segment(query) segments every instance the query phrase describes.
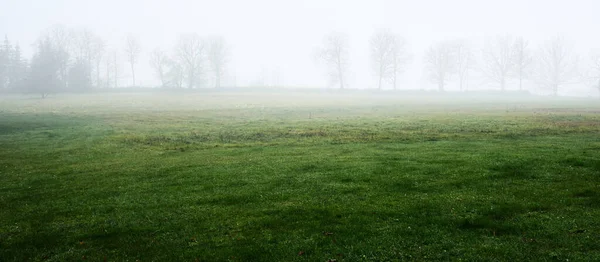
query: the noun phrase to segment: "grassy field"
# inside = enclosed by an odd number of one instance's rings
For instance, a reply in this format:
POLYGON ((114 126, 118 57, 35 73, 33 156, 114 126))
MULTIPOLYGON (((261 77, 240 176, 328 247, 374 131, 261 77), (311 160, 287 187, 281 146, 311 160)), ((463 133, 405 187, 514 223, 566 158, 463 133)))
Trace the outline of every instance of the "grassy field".
POLYGON ((472 97, 353 93, 187 93, 160 93, 61 95, 45 98, 13 96, 0 97, 0 261, 415 261, 463 260, 468 261, 600 261, 600 100, 519 97, 472 97))

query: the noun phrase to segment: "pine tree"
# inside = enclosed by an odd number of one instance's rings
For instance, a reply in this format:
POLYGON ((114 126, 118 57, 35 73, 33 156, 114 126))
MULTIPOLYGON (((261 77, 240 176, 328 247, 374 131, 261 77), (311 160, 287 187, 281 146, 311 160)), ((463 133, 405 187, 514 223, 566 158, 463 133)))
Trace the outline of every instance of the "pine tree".
POLYGON ((12 47, 9 41, 7 36, 6 35, 3 43, 0 47, 0 89, 5 89, 8 87, 10 70, 11 55, 12 47))
POLYGON ((8 88, 13 90, 17 90, 23 87, 24 82, 26 77, 27 67, 27 63, 22 57, 21 47, 17 44, 12 51, 12 54, 9 60, 8 81, 8 88))

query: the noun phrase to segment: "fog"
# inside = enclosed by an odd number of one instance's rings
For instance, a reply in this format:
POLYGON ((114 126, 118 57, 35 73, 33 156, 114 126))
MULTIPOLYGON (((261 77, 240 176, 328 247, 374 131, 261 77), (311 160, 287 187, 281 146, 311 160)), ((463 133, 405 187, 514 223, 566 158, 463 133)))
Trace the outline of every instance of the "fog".
MULTIPOLYGON (((477 62, 465 84, 467 90, 500 90, 500 86, 484 76, 480 69, 485 43, 502 36, 523 37, 529 44, 534 60, 539 48, 545 45, 555 37, 562 36, 578 58, 578 76, 561 85, 558 95, 587 96, 599 96, 594 81, 587 78, 590 68, 590 55, 600 49, 600 36, 592 33, 600 23, 597 12, 600 8, 600 2, 593 0, 536 0, 526 1, 514 0, 492 1, 471 0, 383 1, 312 0, 298 1, 264 0, 247 1, 239 0, 205 1, 180 0, 164 1, 160 0, 96 1, 72 0, 3 0, 0 4, 0 33, 22 48, 24 56, 29 59, 36 51, 36 41, 44 31, 58 25, 74 30, 87 29, 103 39, 108 53, 116 51, 120 86, 132 86, 133 80, 125 52, 127 35, 133 35, 139 40, 141 51, 136 66, 136 86, 157 87, 161 84, 149 62, 152 51, 159 48, 171 53, 181 34, 195 33, 204 38, 219 36, 225 40, 229 49, 228 59, 222 81, 223 86, 249 87, 268 86, 303 88, 338 88, 338 84, 330 79, 326 65, 318 62, 315 53, 323 44, 324 38, 332 32, 346 34, 348 46, 348 63, 345 75, 346 89, 378 89, 378 78, 373 69, 370 40, 375 33, 386 30, 403 38, 408 57, 404 70, 398 74, 398 90, 438 90, 438 84, 430 79, 426 70, 426 51, 433 45, 441 41, 462 41, 469 44, 477 62)), ((524 89, 537 94, 553 93, 530 76, 524 83, 524 89)), ((445 91, 459 91, 458 78, 451 75, 445 87, 445 91)), ((215 79, 203 71, 203 87, 211 87, 215 79)), ((511 76, 506 84, 506 90, 518 90, 518 82, 511 76)), ((389 81, 384 81, 382 89, 393 89, 389 81)), ((104 61, 99 74, 103 74, 104 61)))

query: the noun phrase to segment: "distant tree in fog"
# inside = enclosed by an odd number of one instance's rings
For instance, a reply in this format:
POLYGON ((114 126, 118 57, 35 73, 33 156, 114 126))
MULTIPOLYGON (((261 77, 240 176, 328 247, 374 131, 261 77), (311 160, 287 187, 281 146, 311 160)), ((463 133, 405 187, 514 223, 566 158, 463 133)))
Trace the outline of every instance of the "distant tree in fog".
MULTIPOLYGON (((87 70, 85 74, 89 75, 85 79, 92 79, 92 64, 95 54, 95 42, 98 38, 93 32, 87 29, 81 29, 72 31, 72 36, 73 40, 72 43, 75 56, 75 60, 70 67, 76 66, 78 70, 74 70, 80 73, 84 73, 80 70, 87 70)), ((74 83, 68 85, 72 89, 76 88, 80 89, 91 86, 91 84, 87 84, 84 86, 80 86, 74 83)), ((67 78, 72 79, 72 77, 70 76, 67 78)), ((58 45, 54 42, 54 46, 58 45)))
POLYGON ((50 28, 45 32, 41 35, 40 39, 44 38, 48 38, 56 49, 56 54, 60 64, 59 75, 59 81, 63 89, 67 89, 69 84, 68 82, 69 72, 69 68, 71 60, 73 56, 73 49, 75 45, 75 39, 77 35, 77 32, 70 32, 65 26, 61 25, 55 25, 50 28))
POLYGON ((209 39, 208 46, 208 61, 213 72, 215 76, 215 87, 217 88, 221 87, 221 80, 225 72, 225 67, 229 57, 229 49, 223 37, 213 37, 209 39))
POLYGON ((202 67, 205 49, 205 42, 196 34, 186 34, 179 37, 175 50, 175 58, 173 62, 179 65, 184 76, 188 83, 188 88, 192 88, 197 87, 199 78, 200 78, 202 71, 202 67))
MULTIPOLYGON (((57 47, 53 45, 49 37, 37 41, 37 49, 32 58, 31 63, 31 67, 28 79, 28 91, 38 93, 44 98, 50 93, 55 92, 61 87, 60 79, 59 76, 61 68, 61 62, 58 55, 59 52, 57 47)), ((83 73, 88 76, 87 72, 83 73)))
POLYGON ((378 77, 378 90, 379 88, 381 91, 383 79, 389 77, 391 74, 393 62, 392 52, 395 39, 394 40, 394 35, 387 31, 381 31, 376 33, 372 36, 370 41, 371 51, 372 60, 375 72, 378 77))
POLYGON ((559 88, 565 84, 574 83, 577 77, 577 66, 578 58, 573 53, 571 49, 563 38, 559 36, 554 38, 548 42, 545 46, 541 48, 538 60, 539 60, 539 65, 537 77, 540 85, 544 88, 548 88, 552 91, 554 96, 557 96, 559 88))
POLYGON ((592 66, 590 76, 590 80, 592 80, 594 88, 595 87, 600 93, 600 53, 598 53, 592 55, 592 66))
POLYGON ((119 66, 119 61, 118 56, 119 58, 119 53, 117 49, 112 49, 109 53, 107 57, 107 82, 111 83, 111 79, 112 81, 112 85, 115 89, 116 88, 120 85, 118 85, 118 80, 120 79, 120 75, 121 69, 119 66), (112 72, 112 80, 111 78, 111 71, 112 72))
POLYGON ((503 92, 505 90, 507 81, 515 66, 514 60, 515 56, 514 48, 513 37, 507 35, 497 37, 494 39, 488 39, 484 48, 482 58, 483 59, 482 70, 485 76, 490 80, 498 84, 503 92))
POLYGON ((513 60, 514 64, 514 73, 519 82, 519 90, 523 90, 522 83, 523 80, 528 77, 528 73, 529 69, 533 62, 533 58, 530 53, 529 46, 528 42, 521 37, 518 37, 514 42, 513 50, 514 54, 513 60))
POLYGON ((4 42, 0 47, 0 89, 4 89, 8 87, 9 72, 10 64, 10 59, 12 48, 9 41, 7 36, 5 36, 4 42))
POLYGON ((395 39, 394 43, 392 47, 392 65, 390 81, 392 82, 393 88, 395 91, 397 88, 397 79, 398 75, 404 71, 405 67, 410 61, 412 59, 406 47, 406 41, 403 37, 396 35, 394 39, 395 39))
POLYGON ((17 44, 14 48, 12 54, 9 58, 9 62, 10 62, 8 70, 9 78, 8 88, 15 90, 20 89, 24 87, 27 76, 28 66, 28 61, 22 56, 21 47, 17 44))
POLYGON ((432 81, 438 85, 438 90, 443 92, 447 81, 456 70, 456 61, 454 53, 454 47, 453 43, 449 42, 439 42, 430 47, 428 51, 426 52, 425 57, 426 70, 431 81, 432 81))
POLYGON ((139 56, 141 53, 141 46, 139 42, 138 38, 131 34, 129 34, 126 39, 126 45, 125 50, 124 50, 127 57, 127 61, 128 61, 131 67, 133 86, 136 86, 136 84, 135 65, 137 64, 139 56))
POLYGON ((326 64, 329 68, 330 77, 333 81, 337 81, 340 85, 340 89, 344 89, 345 85, 344 79, 348 64, 348 53, 349 49, 347 37, 345 34, 333 32, 326 36, 324 40, 323 45, 318 51, 318 58, 326 64))
POLYGON ((395 35, 385 29, 376 33, 371 38, 370 43, 372 60, 375 72, 378 77, 378 89, 382 89, 382 81, 386 79, 393 83, 393 88, 396 89, 397 85, 397 76, 403 69, 409 59, 406 49, 405 41, 402 37, 395 35))
POLYGON ((87 89, 91 88, 92 84, 92 80, 89 73, 91 70, 86 62, 82 60, 78 60, 70 66, 69 71, 68 81, 70 85, 76 86, 81 89, 87 89))
POLYGON ((27 61, 23 58, 20 46, 17 44, 13 46, 5 35, 4 43, 0 47, 0 89, 6 89, 17 90, 22 88, 25 80, 28 67, 27 61))
POLYGON ((92 59, 94 62, 94 68, 90 70, 95 71, 96 75, 95 82, 95 86, 98 87, 102 86, 101 71, 102 70, 100 70, 103 59, 106 54, 106 50, 105 49, 106 47, 104 42, 101 38, 97 37, 98 38, 95 38, 92 44, 93 51, 92 54, 92 59))
POLYGON ((459 85, 460 91, 467 90, 465 85, 468 81, 469 72, 472 70, 475 64, 475 57, 473 52, 471 48, 467 42, 463 40, 455 42, 454 50, 454 54, 456 63, 456 70, 459 80, 459 85))
POLYGON ((150 60, 150 64, 153 69, 154 69, 155 73, 161 82, 161 87, 165 87, 167 85, 166 72, 167 72, 169 63, 170 63, 168 55, 162 50, 160 49, 156 49, 151 53, 150 60))
POLYGON ((178 63, 173 60, 169 60, 169 65, 170 63, 169 69, 167 73, 167 78, 169 79, 169 83, 174 87, 178 88, 182 88, 185 75, 184 69, 182 65, 178 63))

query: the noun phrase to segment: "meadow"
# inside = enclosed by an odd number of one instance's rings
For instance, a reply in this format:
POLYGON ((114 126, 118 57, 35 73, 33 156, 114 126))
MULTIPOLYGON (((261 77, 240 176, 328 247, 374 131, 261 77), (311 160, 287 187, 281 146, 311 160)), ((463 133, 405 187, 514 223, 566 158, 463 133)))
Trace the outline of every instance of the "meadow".
POLYGON ((41 99, 36 96, 0 95, 0 261, 446 261, 600 261, 600 99, 496 95, 438 95, 358 92, 168 92, 132 93, 60 94, 41 99))

